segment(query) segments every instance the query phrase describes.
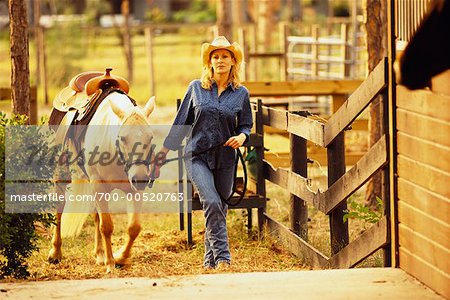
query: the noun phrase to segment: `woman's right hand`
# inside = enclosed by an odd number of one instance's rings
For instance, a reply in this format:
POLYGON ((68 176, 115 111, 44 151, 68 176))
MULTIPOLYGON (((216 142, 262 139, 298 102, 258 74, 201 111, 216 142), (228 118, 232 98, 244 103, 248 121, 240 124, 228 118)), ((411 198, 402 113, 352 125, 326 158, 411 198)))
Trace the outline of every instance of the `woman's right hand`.
POLYGON ((169 148, 163 147, 154 155, 153 159, 154 163, 153 164, 153 168, 152 173, 154 178, 152 179, 158 178, 160 175, 160 170, 161 168, 164 164, 166 160, 167 153, 171 150, 167 149, 169 148))

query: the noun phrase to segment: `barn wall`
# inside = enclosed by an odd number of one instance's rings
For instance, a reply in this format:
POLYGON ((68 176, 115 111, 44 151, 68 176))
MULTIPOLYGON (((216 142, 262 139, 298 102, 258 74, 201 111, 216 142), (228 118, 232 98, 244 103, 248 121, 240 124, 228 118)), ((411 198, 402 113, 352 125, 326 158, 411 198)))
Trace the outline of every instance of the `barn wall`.
POLYGON ((397 86, 397 106, 396 110, 397 124, 397 154, 398 220, 399 266, 406 271, 445 297, 450 298, 450 97, 423 90, 415 91, 410 91, 401 86, 397 86))

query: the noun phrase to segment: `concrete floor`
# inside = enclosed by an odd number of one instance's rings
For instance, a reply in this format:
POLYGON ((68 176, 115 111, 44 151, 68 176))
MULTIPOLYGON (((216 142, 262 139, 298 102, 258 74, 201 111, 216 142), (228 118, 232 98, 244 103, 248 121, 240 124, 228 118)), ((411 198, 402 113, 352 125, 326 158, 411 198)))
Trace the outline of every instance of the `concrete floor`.
POLYGON ((307 299, 311 300, 318 299, 415 299, 444 299, 401 270, 388 268, 371 268, 369 269, 332 270, 283 272, 207 274, 199 276, 176 276, 156 279, 148 278, 125 278, 82 280, 70 280, 38 282, 10 283, 0 283, 0 299, 128 299, 206 299, 210 300, 219 299, 307 299))

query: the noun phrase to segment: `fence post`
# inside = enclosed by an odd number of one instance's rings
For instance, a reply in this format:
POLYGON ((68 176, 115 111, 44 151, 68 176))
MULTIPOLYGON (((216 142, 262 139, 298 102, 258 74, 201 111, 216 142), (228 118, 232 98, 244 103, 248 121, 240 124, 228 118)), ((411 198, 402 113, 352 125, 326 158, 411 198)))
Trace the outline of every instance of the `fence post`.
POLYGON ((246 29, 242 27, 238 28, 238 42, 240 46, 241 46, 244 53, 244 66, 243 64, 244 69, 242 73, 243 75, 243 81, 247 81, 249 78, 249 70, 248 66, 249 58, 249 50, 248 45, 246 41, 246 29))
MULTIPOLYGON (((178 180, 179 178, 178 185, 178 193, 183 193, 184 189, 183 186, 184 182, 183 178, 184 174, 183 169, 184 163, 182 159, 178 159, 178 180)), ((184 229, 184 198, 184 194, 182 198, 183 200, 179 202, 179 222, 180 230, 183 231, 184 229)), ((183 155, 183 149, 179 147, 178 152, 178 157, 182 157, 183 155)), ((181 99, 177 99, 177 112, 181 104, 181 99)))
MULTIPOLYGON (((345 135, 343 131, 327 146, 328 176, 328 187, 332 186, 346 171, 345 168, 345 141, 344 143, 345 135)), ((330 238, 332 254, 333 255, 337 253, 349 243, 348 222, 343 223, 343 218, 344 212, 347 208, 347 203, 344 201, 336 207, 329 215, 330 219, 330 238)))
POLYGON ((37 87, 35 86, 31 87, 30 88, 30 124, 32 125, 36 125, 38 120, 37 100, 37 87))
POLYGON ((319 26, 317 25, 313 25, 312 30, 313 45, 312 46, 312 59, 313 61, 311 67, 311 77, 316 80, 319 74, 319 66, 318 62, 319 58, 319 26))
MULTIPOLYGON (((290 199, 291 206, 290 210, 291 230, 299 236, 307 242, 308 236, 308 210, 307 203, 297 196, 291 194, 290 199)), ((290 149, 291 171, 296 173, 307 179, 307 140, 290 133, 289 135, 290 141, 290 149)), ((307 113, 304 111, 293 113, 306 117, 307 113)))
POLYGON ((145 37, 147 53, 148 61, 149 75, 150 95, 156 95, 154 83, 154 74, 153 53, 153 45, 152 26, 151 28, 150 26, 145 28, 145 37))
POLYGON ((350 67, 348 63, 349 57, 350 59, 348 48, 348 28, 347 24, 343 23, 342 25, 341 23, 341 51, 342 71, 342 78, 349 78, 350 76, 350 67))
POLYGON ((280 61, 280 81, 286 81, 287 77, 287 47, 288 25, 283 22, 279 24, 279 31, 280 37, 279 35, 280 47, 281 56, 280 61))
MULTIPOLYGON (((384 214, 387 219, 387 231, 389 235, 391 231, 391 214, 390 191, 391 190, 390 183, 390 169, 389 164, 382 170, 382 186, 383 208, 384 214)), ((387 138, 389 134, 390 129, 389 126, 390 122, 389 117, 389 87, 382 93, 382 115, 381 113, 382 121, 382 130, 387 138)), ((391 242, 383 248, 383 267, 392 267, 392 259, 391 242)), ((388 161, 392 160, 389 149, 390 149, 390 141, 388 138, 386 145, 387 145, 388 161)))
POLYGON ((38 51, 40 55, 39 62, 40 73, 39 78, 40 83, 43 88, 44 92, 44 98, 45 104, 48 104, 48 92, 47 71, 46 62, 47 60, 45 48, 45 31, 43 27, 39 26, 37 29, 37 45, 39 49, 38 51))
MULTIPOLYGON (((257 174, 258 174, 256 190, 257 194, 260 195, 266 196, 265 181, 263 170, 264 148, 264 141, 261 147, 256 147, 256 154, 258 158, 257 161, 258 165, 257 166, 257 174)), ((263 123, 262 108, 262 100, 258 98, 257 103, 257 108, 255 124, 255 129, 256 133, 262 135, 262 142, 264 139, 263 123)), ((264 224, 265 217, 264 214, 266 210, 265 205, 264 208, 258 208, 258 222, 259 232, 262 233, 264 224)), ((266 201, 266 199, 263 200, 266 201)))
MULTIPOLYGON (((257 50, 258 47, 256 46, 258 45, 257 36, 256 26, 254 25, 253 25, 249 28, 251 29, 251 33, 253 36, 253 37, 250 49, 251 52, 255 53, 259 52, 257 50)), ((256 81, 257 79, 257 63, 258 61, 254 59, 250 60, 252 61, 249 60, 249 67, 251 71, 251 78, 249 78, 253 81, 256 81)))

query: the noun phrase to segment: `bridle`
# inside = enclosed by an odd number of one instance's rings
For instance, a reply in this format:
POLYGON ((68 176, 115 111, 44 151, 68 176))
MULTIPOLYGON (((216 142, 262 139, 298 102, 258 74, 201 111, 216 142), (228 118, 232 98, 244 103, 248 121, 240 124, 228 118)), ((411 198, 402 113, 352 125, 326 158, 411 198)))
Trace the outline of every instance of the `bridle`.
MULTIPOLYGON (((119 156, 120 161, 124 164, 124 170, 127 175, 130 169, 133 165, 144 165, 149 168, 150 166, 153 162, 154 161, 147 158, 148 159, 138 159, 131 161, 129 159, 125 159, 125 157, 124 153, 121 149, 120 145, 119 138, 117 138, 115 144, 116 150, 119 156)), ((154 145, 152 145, 152 147, 149 153, 153 153, 154 145)))

